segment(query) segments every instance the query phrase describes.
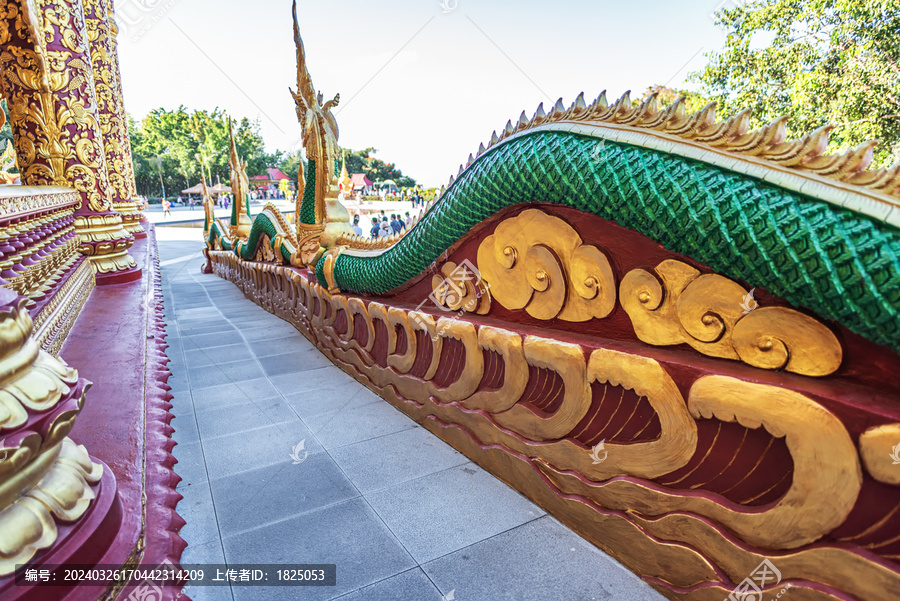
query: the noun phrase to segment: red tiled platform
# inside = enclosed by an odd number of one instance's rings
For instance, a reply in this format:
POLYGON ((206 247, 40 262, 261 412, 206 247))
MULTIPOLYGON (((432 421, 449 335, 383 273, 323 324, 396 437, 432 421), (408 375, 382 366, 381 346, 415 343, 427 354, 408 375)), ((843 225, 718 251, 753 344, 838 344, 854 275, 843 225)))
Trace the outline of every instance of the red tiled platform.
MULTIPOLYGON (((94 460, 105 464, 104 475, 89 513, 73 526, 60 528, 60 539, 55 547, 36 556, 31 565, 52 561, 60 541, 79 546, 68 561, 153 568, 167 561, 177 565, 186 544, 177 533, 185 523, 174 509, 181 496, 174 490, 180 478, 171 470, 174 464, 169 391, 158 261, 155 236, 137 239, 131 251, 144 275, 139 281, 95 287, 59 355, 93 384, 70 438, 87 449, 94 460), (78 530, 91 532, 89 537, 74 531, 78 530), (91 517, 95 514, 104 514, 103 519, 91 517)), ((84 600, 102 598, 128 599, 138 582, 118 590, 107 591, 94 587, 11 589, 12 597, 31 600, 46 599, 84 600)), ((148 598, 161 601, 187 598, 178 587, 155 588, 156 594, 148 598)))

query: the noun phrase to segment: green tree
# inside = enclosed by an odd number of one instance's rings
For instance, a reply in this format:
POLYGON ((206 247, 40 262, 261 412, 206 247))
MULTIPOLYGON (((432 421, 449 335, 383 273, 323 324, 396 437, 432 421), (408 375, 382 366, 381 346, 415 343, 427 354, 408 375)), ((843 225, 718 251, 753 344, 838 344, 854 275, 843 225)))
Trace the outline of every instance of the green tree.
MULTIPOLYGON (((153 109, 139 125, 129 118, 129 124, 138 194, 161 195, 160 170, 163 183, 169 196, 177 195, 180 190, 194 185, 200 181, 202 161, 213 178, 212 184, 219 182, 228 183, 230 176, 229 159, 228 114, 218 108, 212 111, 200 110, 190 112, 183 105, 175 110, 153 109)), ((238 151, 247 162, 247 169, 250 176, 263 171, 273 158, 266 154, 258 123, 244 118, 233 122, 238 151)))
POLYGON ((657 100, 660 109, 668 106, 674 102, 678 97, 685 96, 685 112, 690 113, 698 111, 708 104, 710 100, 697 92, 668 87, 661 85, 654 85, 647 88, 644 93, 642 101, 652 94, 657 94, 657 100))
POLYGON ((393 163, 387 163, 373 156, 378 151, 372 147, 356 151, 345 149, 346 163, 348 173, 363 173, 373 182, 392 180, 400 187, 412 187, 416 185, 416 181, 410 177, 403 175, 401 170, 393 163))
POLYGON ((690 80, 703 85, 703 93, 718 102, 720 116, 730 116, 745 108, 753 109, 753 125, 758 126, 782 115, 789 115, 788 134, 797 137, 826 124, 833 124, 829 151, 845 150, 868 140, 879 140, 873 166, 883 166, 900 161, 900 4, 897 0, 751 0, 732 9, 717 11, 717 22, 727 30, 727 41, 723 50, 706 55, 709 61, 704 70, 691 74, 690 80))

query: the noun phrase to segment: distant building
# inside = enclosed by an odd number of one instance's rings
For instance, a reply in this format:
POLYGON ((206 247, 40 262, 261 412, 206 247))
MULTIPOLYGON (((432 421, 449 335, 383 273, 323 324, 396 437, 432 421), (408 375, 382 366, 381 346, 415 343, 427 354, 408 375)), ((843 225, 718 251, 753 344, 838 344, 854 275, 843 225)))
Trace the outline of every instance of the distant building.
POLYGON ((363 196, 375 194, 374 183, 366 177, 366 175, 362 173, 355 173, 357 174, 352 174, 350 178, 353 184, 353 188, 354 192, 363 196))
POLYGON ((274 168, 266 168, 266 174, 258 175, 250 178, 251 189, 259 191, 273 191, 279 190, 280 182, 284 180, 288 180, 290 189, 293 190, 294 186, 291 178, 284 173, 280 169, 274 168))

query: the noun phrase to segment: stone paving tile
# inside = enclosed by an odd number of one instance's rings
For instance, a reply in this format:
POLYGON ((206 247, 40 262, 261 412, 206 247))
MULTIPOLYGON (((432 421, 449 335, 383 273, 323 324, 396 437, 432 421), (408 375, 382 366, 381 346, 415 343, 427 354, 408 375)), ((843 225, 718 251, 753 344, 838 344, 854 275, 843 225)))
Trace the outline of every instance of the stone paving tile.
POLYGON ((176 464, 175 471, 182 479, 176 487, 179 491, 183 488, 208 482, 208 476, 201 444, 199 441, 194 443, 180 444, 176 445, 172 452, 178 463, 176 464))
POLYGON ((544 511, 474 464, 469 463, 367 494, 366 498, 375 510, 414 558, 422 564, 543 516, 544 511))
POLYGON ((244 344, 244 339, 236 330, 226 332, 195 335, 186 334, 182 336, 183 342, 186 350, 193 349, 203 349, 228 345, 233 344, 244 344))
POLYGON ((290 456, 291 452, 301 441, 305 441, 305 449, 311 454, 322 451, 322 447, 299 419, 294 422, 259 427, 234 434, 210 439, 202 439, 208 473, 211 478, 219 478, 270 465, 282 463, 291 463, 290 456))
POLYGON ((177 391, 169 391, 174 397, 169 401, 172 405, 172 409, 169 410, 174 416, 179 417, 190 415, 193 416, 194 412, 194 405, 190 389, 185 388, 185 389, 177 391))
POLYGON ((168 378, 167 383, 171 390, 170 392, 175 395, 176 391, 183 392, 189 392, 190 388, 190 385, 188 381, 186 372, 182 371, 177 372, 173 371, 172 375, 168 378))
POLYGON ((285 424, 292 422, 299 422, 298 416, 288 404, 281 398, 260 399, 252 398, 244 402, 232 404, 224 408, 207 404, 196 410, 196 421, 199 426, 199 432, 204 440, 237 433, 244 431, 251 425, 262 426, 285 424))
POLYGON ((262 340, 248 343, 251 353, 258 358, 284 354, 286 352, 318 352, 304 336, 295 329, 291 328, 289 332, 286 331, 284 335, 274 339, 272 341, 262 340))
POLYGON ((182 537, 200 545, 210 542, 219 542, 221 538, 215 509, 209 483, 205 482, 196 484, 178 491, 184 498, 178 503, 178 514, 187 521, 180 533, 182 537))
MULTIPOLYGON (((189 543, 183 553, 181 561, 181 565, 205 565, 202 569, 206 570, 206 564, 225 564, 224 553, 221 540, 217 539, 203 544, 197 544, 189 543)), ((188 597, 194 601, 233 601, 232 590, 230 586, 186 586, 184 591, 188 597)))
POLYGON ((203 349, 192 349, 184 352, 184 359, 187 365, 193 368, 213 365, 217 364, 246 358, 247 346, 243 343, 203 349))
POLYGON ((299 374, 303 372, 333 365, 331 361, 316 350, 303 350, 256 358, 268 377, 287 374, 299 374))
POLYGON ((229 332, 238 332, 228 321, 223 324, 205 320, 201 322, 194 321, 182 322, 178 322, 177 329, 179 336, 184 337, 201 336, 199 335, 229 332))
POLYGON ((641 601, 664 600, 662 596, 617 562, 573 533, 549 515, 422 565, 423 570, 442 591, 455 590, 456 599, 489 599, 493 601, 545 601, 549 599, 560 599, 586 601, 641 601))
POLYGON ((384 402, 379 396, 355 382, 345 382, 337 381, 327 387, 317 388, 312 391, 303 391, 290 394, 284 394, 284 399, 301 419, 313 419, 317 416, 324 414, 350 410, 369 403, 384 402))
POLYGON ((418 427, 414 421, 386 402, 373 402, 347 410, 336 409, 303 420, 325 448, 330 450, 343 446, 413 428, 418 427))
POLYGON ((257 379, 265 376, 261 366, 252 359, 244 358, 236 361, 223 363, 221 362, 211 366, 188 368, 188 376, 192 386, 212 386, 231 383, 232 384, 243 381, 257 379))
MULTIPOLYGON (((277 340, 283 338, 292 337, 299 334, 297 330, 290 324, 282 320, 281 323, 275 323, 252 327, 247 327, 242 323, 241 332, 245 339, 249 342, 277 340)), ((279 345, 284 344, 279 342, 279 345)), ((312 344, 309 348, 312 349, 312 344)))
MULTIPOLYGON (((236 383, 220 383, 213 386, 201 387, 194 386, 191 390, 191 394, 195 411, 212 407, 219 408, 246 402, 252 399, 271 398, 278 395, 276 390, 275 394, 263 395, 254 395, 252 389, 245 390, 241 386, 243 382, 236 383)), ((260 380, 249 380, 249 384, 260 380)))
POLYGON ((284 394, 295 394, 299 392, 314 391, 328 387, 332 384, 358 383, 352 378, 333 364, 331 364, 301 373, 273 376, 269 378, 274 387, 284 394))
POLYGON ((217 509, 220 529, 223 536, 228 536, 279 521, 359 496, 359 492, 326 453, 317 453, 309 456, 299 464, 288 461, 212 481, 211 485, 217 509))
POLYGON ((196 421, 193 411, 180 415, 176 415, 169 424, 175 429, 171 437, 179 444, 186 444, 198 442, 200 439, 196 421))
POLYGON ((273 384, 269 378, 261 378, 263 379, 250 380, 236 383, 236 388, 246 395, 255 398, 264 398, 281 396, 280 392, 273 384))
POLYGON ((273 564, 332 563, 337 565, 337 587, 303 587, 302 598, 293 587, 234 587, 235 600, 273 601, 288 600, 321 601, 334 598, 417 567, 415 563, 389 530, 362 498, 355 498, 264 527, 224 538, 226 559, 232 563, 268 563, 273 564))
POLYGON ((332 450, 331 455, 344 472, 361 492, 366 493, 383 489, 453 467, 468 463, 468 459, 422 427, 411 429, 332 450))

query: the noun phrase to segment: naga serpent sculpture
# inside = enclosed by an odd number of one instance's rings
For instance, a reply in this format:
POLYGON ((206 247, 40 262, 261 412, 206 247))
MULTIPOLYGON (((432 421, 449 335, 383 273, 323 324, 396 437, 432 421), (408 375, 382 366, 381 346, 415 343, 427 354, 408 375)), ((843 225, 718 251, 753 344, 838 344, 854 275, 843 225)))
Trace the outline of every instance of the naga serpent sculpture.
POLYGON ((335 364, 613 556, 671 599, 720 600, 737 590, 772 592, 791 584, 791 598, 889 600, 900 587, 900 385, 889 374, 900 373, 900 166, 869 171, 874 142, 838 155, 825 154, 830 127, 787 141, 784 118, 750 132, 748 110, 717 122, 714 104, 687 115, 682 98, 661 110, 654 95, 635 105, 627 94, 610 105, 605 96, 520 116, 478 149, 414 226, 382 249, 347 234, 336 191, 337 125, 320 95, 313 93, 294 9, 298 59, 297 105, 309 161, 294 229, 272 205, 256 216, 246 236, 235 236, 218 221, 207 224, 206 270, 235 282, 249 298, 293 324, 335 364), (757 577, 764 561, 779 575, 757 577))

